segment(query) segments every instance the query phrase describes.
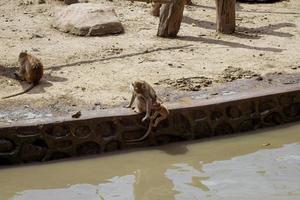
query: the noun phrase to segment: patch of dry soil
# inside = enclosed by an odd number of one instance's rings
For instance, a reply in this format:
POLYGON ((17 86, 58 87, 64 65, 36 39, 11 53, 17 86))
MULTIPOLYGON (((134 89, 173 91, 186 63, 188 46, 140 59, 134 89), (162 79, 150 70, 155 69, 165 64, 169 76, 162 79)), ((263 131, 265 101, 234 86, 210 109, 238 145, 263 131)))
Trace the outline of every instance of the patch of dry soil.
POLYGON ((139 2, 132 3, 128 1, 120 0, 109 1, 101 0, 91 0, 89 1, 114 6, 119 17, 125 28, 125 34, 102 37, 79 37, 59 32, 51 27, 55 11, 65 6, 60 1, 48 0, 43 4, 21 0, 0 0, 0 88, 0 97, 20 91, 29 86, 25 83, 20 83, 14 79, 13 73, 17 68, 17 57, 20 51, 27 50, 41 59, 45 66, 45 76, 40 85, 27 94, 18 97, 0 101, 0 110, 16 107, 48 108, 58 110, 63 110, 67 108, 88 109, 112 107, 128 103, 130 96, 128 86, 130 82, 136 79, 143 79, 153 84, 159 95, 163 96, 168 92, 166 84, 155 85, 159 80, 169 80, 164 82, 174 86, 171 92, 175 93, 177 89, 192 90, 197 90, 214 82, 224 82, 259 74, 263 75, 267 73, 280 72, 292 73, 300 71, 300 0, 284 1, 272 4, 237 4, 236 34, 230 35, 216 34, 215 6, 212 0, 193 0, 195 5, 185 7, 183 22, 178 37, 174 39, 160 38, 156 37, 158 18, 149 15, 151 5, 139 2))

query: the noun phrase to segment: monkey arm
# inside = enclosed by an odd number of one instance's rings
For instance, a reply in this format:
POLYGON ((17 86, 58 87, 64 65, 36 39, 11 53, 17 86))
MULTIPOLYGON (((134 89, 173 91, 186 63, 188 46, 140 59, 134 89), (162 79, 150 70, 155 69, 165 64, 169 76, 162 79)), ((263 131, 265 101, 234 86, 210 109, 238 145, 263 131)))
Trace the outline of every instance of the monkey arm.
POLYGON ((132 105, 136 97, 136 96, 133 92, 131 99, 130 104, 126 106, 126 108, 130 108, 132 105))

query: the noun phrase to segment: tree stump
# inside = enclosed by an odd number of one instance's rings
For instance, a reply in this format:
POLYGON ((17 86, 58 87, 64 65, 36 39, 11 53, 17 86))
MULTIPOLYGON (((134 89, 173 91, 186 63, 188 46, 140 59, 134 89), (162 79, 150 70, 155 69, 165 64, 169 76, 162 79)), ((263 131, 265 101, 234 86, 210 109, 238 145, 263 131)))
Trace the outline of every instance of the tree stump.
POLYGON ((164 4, 161 9, 161 12, 159 20, 159 25, 158 29, 157 36, 164 37, 176 37, 178 32, 179 32, 180 27, 183 16, 184 6, 184 0, 172 0, 172 2, 167 4, 164 4))
POLYGON ((230 34, 234 32, 235 30, 235 6, 236 0, 215 0, 216 4, 217 18, 217 31, 221 33, 230 34))
POLYGON ((192 0, 186 0, 186 5, 193 5, 193 4, 192 0))

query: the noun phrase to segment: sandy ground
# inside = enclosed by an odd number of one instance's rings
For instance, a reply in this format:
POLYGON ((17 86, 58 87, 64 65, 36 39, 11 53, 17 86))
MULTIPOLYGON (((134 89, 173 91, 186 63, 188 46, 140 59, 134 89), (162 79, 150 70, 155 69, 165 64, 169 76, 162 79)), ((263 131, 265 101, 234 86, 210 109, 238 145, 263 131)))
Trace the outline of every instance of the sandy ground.
POLYGON ((0 0, 0 90, 0 97, 20 91, 29 85, 14 80, 13 73, 17 67, 17 57, 20 51, 27 50, 41 59, 45 66, 45 76, 40 85, 28 94, 6 100, 0 100, 0 110, 16 107, 45 107, 60 110, 68 106, 87 109, 103 108, 124 105, 129 101, 130 95, 128 88, 129 83, 136 79, 143 79, 154 85, 159 94, 165 94, 166 89, 174 91, 178 89, 195 90, 224 81, 224 69, 235 69, 242 70, 242 75, 237 78, 247 78, 268 73, 281 72, 291 73, 300 72, 300 0, 285 1, 273 4, 237 4, 237 32, 232 35, 221 35, 216 33, 214 1, 210 0, 193 0, 195 6, 186 6, 179 37, 175 39, 160 38, 156 36, 158 19, 149 14, 150 4, 136 2, 132 3, 124 0, 111 1, 90 1, 114 6, 117 13, 125 28, 125 34, 102 37, 79 37, 59 32, 51 27, 55 10, 64 7, 61 2, 50 0, 45 4, 23 4, 24 0, 0 0), (182 84, 183 78, 196 77, 192 81, 200 82, 200 86, 188 87, 176 86, 177 78, 182 84))

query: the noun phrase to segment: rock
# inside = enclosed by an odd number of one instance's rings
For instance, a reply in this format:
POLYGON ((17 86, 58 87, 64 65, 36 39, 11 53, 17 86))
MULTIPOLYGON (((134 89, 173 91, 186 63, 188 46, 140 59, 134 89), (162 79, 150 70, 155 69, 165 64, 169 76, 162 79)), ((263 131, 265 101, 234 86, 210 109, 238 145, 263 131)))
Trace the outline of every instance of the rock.
POLYGON ((74 4, 75 3, 79 3, 79 1, 77 0, 64 0, 64 3, 68 5, 74 4))
POLYGON ((76 3, 78 4, 73 4, 64 8, 60 11, 55 14, 55 20, 53 24, 53 27, 63 32, 67 32, 73 34, 81 36, 100 36, 110 34, 115 34, 124 32, 124 28, 118 19, 114 9, 111 7, 100 4, 86 3, 76 3))
POLYGON ((80 118, 81 114, 81 111, 79 111, 77 112, 73 114, 72 113, 72 118, 80 118))

